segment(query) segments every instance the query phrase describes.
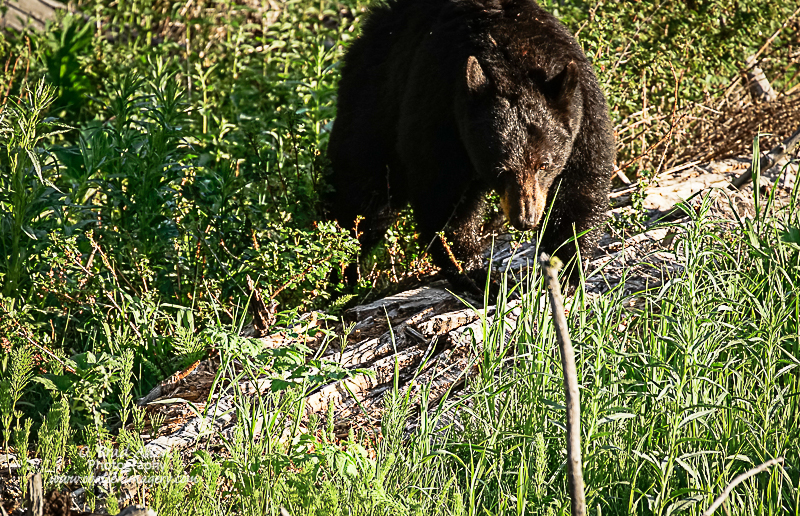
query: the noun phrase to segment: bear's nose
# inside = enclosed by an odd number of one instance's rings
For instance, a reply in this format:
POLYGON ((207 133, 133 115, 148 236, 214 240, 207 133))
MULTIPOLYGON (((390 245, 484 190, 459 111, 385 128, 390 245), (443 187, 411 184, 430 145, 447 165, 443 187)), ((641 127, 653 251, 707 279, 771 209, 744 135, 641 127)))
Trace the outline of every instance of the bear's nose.
POLYGON ((506 190, 501 195, 501 206, 510 224, 517 229, 522 231, 535 229, 540 219, 541 215, 535 196, 529 195, 527 196, 519 195, 520 188, 514 185, 506 190))
POLYGON ((530 211, 526 210, 523 210, 523 213, 521 213, 511 221, 512 225, 517 229, 522 231, 535 229, 538 223, 539 215, 535 210, 530 211))
POLYGON ((520 230, 533 230, 537 225, 540 218, 540 213, 534 198, 523 198, 520 203, 519 210, 516 217, 517 221, 513 225, 520 230))

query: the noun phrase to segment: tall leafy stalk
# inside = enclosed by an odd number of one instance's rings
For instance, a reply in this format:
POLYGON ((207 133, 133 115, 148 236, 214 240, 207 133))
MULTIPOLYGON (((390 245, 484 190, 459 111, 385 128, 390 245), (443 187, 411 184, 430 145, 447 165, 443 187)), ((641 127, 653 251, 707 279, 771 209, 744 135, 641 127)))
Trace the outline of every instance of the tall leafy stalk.
POLYGON ((55 89, 41 80, 34 89, 26 88, 25 93, 18 98, 10 100, 0 115, 0 141, 4 151, 0 159, 0 238, 2 242, 2 253, 6 261, 2 291, 7 297, 20 297, 26 272, 25 265, 31 243, 43 237, 32 227, 35 222, 53 210, 53 202, 57 202, 56 191, 44 175, 45 167, 42 159, 47 154, 40 146, 42 141, 56 134, 63 133, 69 128, 45 116, 55 97, 55 89))

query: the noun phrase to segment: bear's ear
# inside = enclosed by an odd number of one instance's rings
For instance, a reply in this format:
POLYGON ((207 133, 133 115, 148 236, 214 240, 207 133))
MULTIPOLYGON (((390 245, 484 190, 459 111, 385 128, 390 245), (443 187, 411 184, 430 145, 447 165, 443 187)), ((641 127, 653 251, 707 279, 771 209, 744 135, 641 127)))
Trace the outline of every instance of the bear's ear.
POLYGON ((489 88, 489 81, 478 61, 474 56, 469 56, 467 61, 466 74, 467 87, 470 93, 475 94, 482 94, 489 88))
POLYGON ((574 61, 570 61, 560 72, 547 83, 547 93, 550 98, 560 104, 569 105, 579 84, 578 69, 577 65, 574 61))

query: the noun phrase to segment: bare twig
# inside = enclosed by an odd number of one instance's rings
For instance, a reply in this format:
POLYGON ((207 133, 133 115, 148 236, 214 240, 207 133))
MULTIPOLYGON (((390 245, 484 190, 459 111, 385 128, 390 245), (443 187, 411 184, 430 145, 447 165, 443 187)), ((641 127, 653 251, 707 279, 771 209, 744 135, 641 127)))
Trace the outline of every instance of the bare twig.
POLYGON ((685 113, 676 119, 677 110, 679 98, 679 87, 685 73, 685 69, 678 75, 671 63, 670 64, 675 82, 675 86, 673 94, 674 99, 672 109, 670 116, 670 127, 667 133, 655 143, 651 145, 638 156, 631 159, 617 168, 623 171, 643 158, 649 155, 651 151, 658 147, 672 136, 678 124, 684 118, 685 113))
MULTIPOLYGON (((279 294, 289 286, 310 273, 313 268, 318 266, 329 259, 325 254, 320 258, 319 258, 306 267, 304 270, 296 274, 275 291, 269 298, 270 301, 274 301, 279 294)), ((323 251, 323 253, 331 247, 329 243, 323 251)))
POLYGON ((2 106, 4 106, 9 95, 13 84, 13 80, 16 72, 17 65, 21 56, 17 56, 13 66, 12 71, 10 75, 7 74, 10 61, 10 57, 6 62, 4 71, 10 78, 7 85, 5 93, 2 97, 2 102, 0 102, 0 112, 2 112, 2 106))
POLYGON ((64 360, 56 355, 45 346, 38 343, 33 339, 29 331, 25 328, 16 320, 12 318, 11 320, 17 327, 21 335, 22 335, 27 339, 29 343, 61 364, 64 369, 71 373, 75 373, 75 370, 65 363, 64 360))
POLYGON ((611 68, 611 72, 613 73, 619 65, 628 61, 623 61, 628 52, 628 50, 634 41, 638 41, 639 34, 644 27, 649 27, 651 21, 665 3, 665 0, 664 0, 653 11, 638 27, 634 34, 629 37, 625 47, 614 64, 611 68))
POLYGON ((456 268, 460 274, 464 274, 464 270, 461 264, 457 259, 451 249, 443 234, 440 232, 439 237, 444 248, 449 258, 452 263, 456 268))
POLYGON ((594 21, 595 14, 597 10, 602 3, 598 1, 590 10, 589 15, 586 20, 585 19, 580 28, 575 32, 574 37, 577 39, 580 33, 585 27, 588 23, 594 21))
MULTIPOLYGON (((800 126, 796 131, 786 140, 761 157, 759 164, 761 170, 765 170, 771 168, 775 163, 788 154, 792 152, 793 148, 800 142, 800 126)), ((753 173, 752 166, 743 173, 737 177, 732 181, 731 186, 736 189, 740 189, 752 179, 753 173)))
POLYGON ((564 377, 567 437, 567 473, 572 516, 586 516, 586 507, 582 471, 580 435, 580 406, 575 356, 568 330, 565 316, 562 296, 557 274, 562 265, 560 260, 543 253, 540 258, 547 280, 554 324, 559 344, 564 377))
MULTIPOLYGON (((762 54, 773 42, 784 28, 786 28, 789 24, 800 12, 800 8, 799 8, 791 14, 775 32, 769 37, 765 43, 753 56, 752 62, 746 64, 746 68, 741 72, 745 73, 749 72, 760 63, 758 59, 762 54)), ((735 87, 738 82, 739 77, 735 76, 730 82, 725 92, 722 96, 723 99, 727 99, 735 87)))
POLYGON ((626 185, 630 185, 632 184, 631 180, 627 177, 621 169, 617 168, 616 168, 614 172, 616 176, 622 183, 626 185))
POLYGON ((711 516, 719 506, 723 504, 735 487, 739 484, 761 472, 762 472, 775 465, 784 463, 784 457, 779 457, 770 460, 746 472, 735 477, 719 496, 715 499, 711 506, 703 513, 703 516, 711 516))
MULTIPOLYGON (((792 152, 792 151, 800 142, 800 126, 794 134, 782 143, 771 150, 767 153, 761 156, 759 163, 759 170, 766 170, 772 167, 781 159, 792 152)), ((727 188, 731 191, 736 191, 740 190, 753 179, 753 169, 751 165, 745 172, 735 178, 727 188)), ((664 221, 672 219, 677 215, 678 217, 682 211, 680 207, 685 201, 680 201, 664 212, 666 214, 658 220, 664 221)))
POLYGON ((758 59, 761 55, 774 41, 783 29, 785 29, 794 18, 796 16, 800 13, 800 7, 797 8, 783 23, 771 36, 759 50, 752 57, 752 63, 748 63, 749 68, 753 68, 754 66, 758 64, 758 59))

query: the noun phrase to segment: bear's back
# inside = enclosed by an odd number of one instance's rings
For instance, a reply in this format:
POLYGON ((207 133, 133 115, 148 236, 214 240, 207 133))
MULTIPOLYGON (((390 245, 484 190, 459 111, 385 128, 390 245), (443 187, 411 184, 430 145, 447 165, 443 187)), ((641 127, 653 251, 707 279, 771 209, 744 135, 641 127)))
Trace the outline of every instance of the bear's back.
POLYGON ((363 22, 361 36, 352 43, 342 62, 339 106, 368 106, 380 118, 398 120, 400 103, 409 88, 438 88, 452 93, 457 82, 463 82, 464 66, 469 55, 484 56, 488 66, 495 68, 499 75, 509 72, 508 84, 512 86, 521 84, 516 74, 522 70, 541 69, 550 77, 574 60, 587 75, 592 76, 591 67, 573 36, 558 20, 531 0, 390 0, 373 6, 363 22), (414 74, 426 76, 422 81, 414 79, 414 74))

